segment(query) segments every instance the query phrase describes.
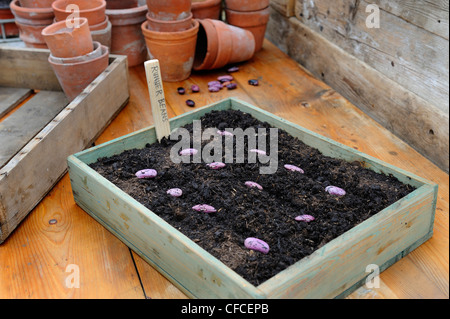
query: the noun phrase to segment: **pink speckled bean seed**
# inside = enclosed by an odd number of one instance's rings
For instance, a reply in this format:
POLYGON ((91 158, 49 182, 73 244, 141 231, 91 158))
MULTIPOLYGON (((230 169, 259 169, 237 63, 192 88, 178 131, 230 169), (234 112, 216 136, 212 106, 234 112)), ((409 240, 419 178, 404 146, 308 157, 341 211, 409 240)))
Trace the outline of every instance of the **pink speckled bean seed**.
POLYGON ((267 155, 267 153, 265 151, 256 149, 251 149, 250 152, 252 152, 257 153, 263 155, 267 155))
POLYGON ((344 189, 334 186, 330 186, 326 187, 325 191, 332 195, 339 196, 344 196, 346 195, 346 191, 344 189))
POLYGON ((194 149, 185 149, 181 151, 180 150, 180 155, 184 156, 191 155, 196 155, 198 152, 198 150, 194 149))
POLYGON ((183 193, 181 189, 177 188, 172 188, 174 189, 170 189, 167 191, 167 195, 168 194, 174 197, 181 197, 183 193))
POLYGON ((263 187, 257 183, 251 181, 247 181, 246 183, 245 181, 245 185, 250 188, 258 188, 259 190, 263 190, 263 187))
POLYGON ((269 245, 265 242, 257 238, 250 237, 245 240, 244 244, 247 249, 258 251, 264 254, 268 254, 270 249, 269 245))
POLYGON ((200 212, 208 213, 212 213, 216 212, 216 209, 213 207, 209 205, 203 204, 199 205, 197 205, 191 208, 194 210, 200 212))
POLYGON ((226 164, 221 162, 216 162, 208 164, 207 165, 208 167, 212 169, 216 170, 226 167, 226 164))
POLYGON ((284 165, 284 167, 288 170, 296 172, 299 172, 303 174, 305 172, 302 169, 296 166, 288 164, 284 165))
POLYGON ((300 215, 302 216, 298 216, 294 219, 297 221, 299 221, 310 222, 315 220, 315 217, 314 217, 310 215, 300 215))
POLYGON ((222 136, 234 136, 234 134, 230 132, 226 131, 219 131, 221 130, 217 131, 218 134, 222 136))
POLYGON ((225 75, 223 76, 219 76, 217 79, 218 81, 223 82, 230 82, 234 80, 233 76, 229 75, 225 75))
POLYGON ((221 82, 217 81, 210 81, 212 82, 208 82, 208 86, 217 86, 221 87, 222 86, 221 82))
POLYGON ((139 171, 135 174, 139 179, 154 178, 157 176, 157 171, 153 169, 144 169, 139 171))

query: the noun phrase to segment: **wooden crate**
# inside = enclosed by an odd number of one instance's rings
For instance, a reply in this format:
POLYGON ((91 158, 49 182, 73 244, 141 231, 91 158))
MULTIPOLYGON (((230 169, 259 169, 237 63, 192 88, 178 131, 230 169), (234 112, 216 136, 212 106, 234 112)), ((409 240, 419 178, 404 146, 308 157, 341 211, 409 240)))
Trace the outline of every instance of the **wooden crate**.
POLYGON ((2 120, 0 116, 0 245, 67 171, 67 156, 80 151, 91 145, 96 138, 129 100, 128 73, 126 56, 110 56, 110 66, 96 79, 72 102, 68 102, 48 61, 49 50, 4 47, 0 49, 0 115, 4 115, 31 95, 32 97, 16 111, 2 120))
POLYGON ((366 267, 370 264, 378 265, 382 271, 413 250, 432 236, 438 186, 427 181, 346 146, 342 145, 241 101, 231 98, 177 117, 170 120, 172 129, 191 123, 212 110, 238 109, 287 132, 309 145, 318 149, 325 155, 350 161, 363 162, 367 168, 380 173, 391 174, 403 182, 418 187, 414 192, 324 246, 308 257, 303 259, 257 287, 251 284, 152 212, 111 183, 88 166, 100 158, 115 155, 134 148, 143 149, 147 143, 156 143, 155 128, 151 127, 117 139, 74 155, 68 158, 70 175, 74 197, 77 204, 115 235, 190 297, 203 298, 329 298, 345 296, 363 284, 367 276, 366 267))

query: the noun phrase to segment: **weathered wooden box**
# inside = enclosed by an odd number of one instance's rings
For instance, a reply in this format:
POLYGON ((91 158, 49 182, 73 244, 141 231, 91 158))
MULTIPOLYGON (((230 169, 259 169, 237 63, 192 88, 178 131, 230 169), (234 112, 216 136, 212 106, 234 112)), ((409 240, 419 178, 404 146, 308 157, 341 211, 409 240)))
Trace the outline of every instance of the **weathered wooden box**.
POLYGON ((432 236, 437 192, 437 186, 423 179, 328 139, 246 103, 232 98, 171 119, 171 129, 191 123, 213 110, 238 109, 287 132, 319 150, 325 155, 350 161, 358 161, 374 171, 393 175, 403 182, 415 186, 417 190, 324 246, 308 257, 303 259, 257 287, 251 284, 160 218, 93 170, 88 165, 103 157, 108 157, 130 149, 144 148, 146 144, 157 142, 154 126, 79 153, 68 158, 70 176, 75 200, 86 211, 190 297, 203 298, 326 298, 343 297, 362 285, 369 274, 365 272, 368 265, 375 264, 382 271, 403 257, 432 236))
POLYGON ((0 244, 4 241, 19 224, 67 171, 67 156, 80 151, 91 145, 96 138, 129 100, 127 58, 122 56, 110 56, 110 66, 75 99, 69 104, 62 91, 61 87, 48 61, 49 51, 41 49, 32 49, 4 47, 0 49, 0 131, 0 203, 0 244), (27 93, 33 97, 24 103, 20 108, 2 121, 1 117, 27 97, 27 93), (23 88, 24 95, 15 100, 8 92, 22 91, 14 88, 23 88), (36 98, 40 101, 32 106, 35 113, 28 113, 29 106, 36 98), (59 105, 57 109, 52 104, 56 100, 59 105), (31 133, 30 126, 34 126, 31 133), (51 108, 53 113, 48 113, 51 108), (40 122, 36 124, 38 117, 40 122))

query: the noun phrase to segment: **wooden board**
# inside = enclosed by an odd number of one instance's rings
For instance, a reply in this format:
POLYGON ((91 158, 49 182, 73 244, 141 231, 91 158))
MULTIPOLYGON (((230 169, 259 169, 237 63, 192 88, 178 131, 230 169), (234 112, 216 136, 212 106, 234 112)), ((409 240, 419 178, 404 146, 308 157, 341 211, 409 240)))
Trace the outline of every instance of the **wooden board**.
POLYGON ((15 88, 0 87, 0 119, 17 106, 29 96, 33 91, 29 89, 15 88))
POLYGON ((272 9, 271 23, 280 20, 284 22, 278 24, 288 29, 280 30, 273 26, 274 31, 269 33, 270 38, 318 78, 320 78, 378 122, 409 144, 444 170, 448 172, 449 168, 449 142, 448 115, 426 100, 409 91, 360 60, 346 52, 304 24, 294 17, 287 19, 272 9))
POLYGON ((236 109, 246 112, 276 127, 281 128, 327 155, 347 160, 364 162, 369 169, 386 174, 392 174, 404 182, 419 187, 416 191, 320 249, 310 257, 304 259, 258 287, 254 287, 168 224, 90 168, 87 164, 95 162, 98 158, 118 154, 128 149, 144 148, 146 144, 156 142, 156 135, 154 127, 142 130, 69 157, 69 169, 75 201, 87 212, 189 296, 203 298, 325 298, 345 296, 360 286, 366 276, 365 269, 368 264, 375 263, 383 270, 427 240, 432 236, 436 204, 437 186, 421 178, 342 145, 250 105, 235 99, 229 99, 171 119, 171 127, 175 128, 187 124, 213 110, 236 109))
MULTIPOLYGON (((128 80, 128 71, 126 57, 118 56, 111 56, 109 67, 81 93, 78 97, 56 114, 52 120, 29 139, 24 140, 17 154, 10 159, 0 170, 0 243, 2 243, 66 172, 67 168, 66 157, 73 153, 84 149, 92 143, 128 101, 129 97, 128 80)), ((48 61, 49 51, 43 50, 8 48, 0 48, 0 84, 11 87, 23 85, 30 89, 45 90, 52 88, 61 91, 59 84, 48 61)), ((8 118, 18 117, 19 109, 8 118)), ((40 98, 38 93, 35 98, 40 98)))
POLYGON ((68 100, 63 92, 44 91, 40 91, 10 116, 0 123, 0 168, 2 167, 29 142, 32 138, 55 118, 58 113, 67 106, 68 100))
MULTIPOLYGON (((299 21, 331 42, 381 73, 388 78, 427 101, 448 115, 449 111, 449 40, 442 37, 413 24, 387 11, 380 11, 380 28, 368 28, 365 23, 370 13, 366 12, 366 7, 374 2, 361 0, 337 0, 333 1, 321 0, 296 0, 296 16, 299 21)), ((393 1, 397 6, 402 7, 403 1, 393 1)), ((448 16, 448 3, 447 12, 441 11, 442 16, 448 16)), ((427 4, 422 6, 430 8, 433 6, 427 4)), ((406 6, 405 11, 411 12, 406 6)), ((405 1, 409 3, 413 1, 405 1)))

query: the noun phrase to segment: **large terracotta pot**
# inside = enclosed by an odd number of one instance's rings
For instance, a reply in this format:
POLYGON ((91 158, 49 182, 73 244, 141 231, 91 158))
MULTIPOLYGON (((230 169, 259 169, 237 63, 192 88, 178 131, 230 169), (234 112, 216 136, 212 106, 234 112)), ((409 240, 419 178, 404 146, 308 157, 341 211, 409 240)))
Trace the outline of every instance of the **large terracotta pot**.
POLYGON ((168 21, 179 20, 183 20, 187 18, 191 13, 191 0, 163 0, 165 1, 157 0, 146 0, 149 11, 150 18, 158 20, 164 20, 168 21))
POLYGON ((262 48, 267 26, 270 16, 270 10, 271 9, 267 8, 262 10, 257 11, 245 12, 236 11, 228 9, 225 10, 227 22, 232 25, 245 29, 253 33, 256 43, 256 52, 260 51, 262 48))
POLYGON ((56 0, 20 0, 20 2, 21 6, 31 8, 51 8, 52 3, 56 0))
POLYGON ((225 7, 232 10, 236 11, 245 12, 262 10, 268 7, 270 2, 270 0, 225 0, 225 7))
POLYGON ((26 47, 31 48, 40 48, 47 49, 47 46, 43 36, 42 35, 42 30, 48 26, 44 25, 31 25, 23 24, 16 20, 16 25, 18 26, 20 34, 20 39, 25 43, 26 47))
POLYGON ((138 65, 146 61, 147 55, 145 40, 141 30, 141 24, 145 21, 148 10, 144 0, 139 2, 140 6, 126 9, 107 9, 106 13, 112 25, 111 53, 116 54, 128 56, 128 66, 130 67, 138 65))
POLYGON ((43 26, 44 25, 49 25, 53 23, 54 13, 52 8, 28 8, 21 6, 19 0, 13 0, 10 5, 10 8, 15 17, 17 21, 21 22, 22 24, 37 25, 43 26))
POLYGON ((79 27, 72 28, 68 27, 66 21, 61 21, 53 24, 43 29, 42 34, 52 55, 59 58, 68 58, 86 55, 87 54, 93 51, 93 42, 87 19, 85 18, 78 18, 73 20, 79 27))
POLYGON ((79 13, 80 17, 84 17, 88 19, 90 25, 96 25, 101 23, 105 21, 105 16, 106 4, 105 0, 58 0, 53 2, 52 7, 54 11, 55 15, 57 21, 62 21, 66 19, 74 13, 72 12, 66 12, 67 6, 71 4, 76 4, 79 8, 79 13))
POLYGON ((108 47, 102 46, 102 53, 100 57, 94 58, 86 61, 71 63, 62 63, 50 55, 49 61, 67 98, 71 101, 77 97, 84 89, 108 67, 109 63, 109 52, 108 47))
POLYGON ((192 0, 192 9, 193 17, 196 19, 220 19, 220 16, 222 7, 221 5, 222 1, 220 0, 192 0))
POLYGON ((196 20, 192 20, 192 27, 188 30, 177 32, 159 32, 149 30, 147 26, 148 22, 146 20, 142 25, 142 31, 144 35, 148 50, 151 59, 159 59, 161 70, 162 81, 175 82, 186 80, 190 76, 194 60, 197 39, 197 35, 199 28, 199 22, 196 20))
POLYGON ((253 35, 250 31, 229 25, 221 21, 212 19, 199 20, 200 24, 195 59, 193 67, 194 70, 210 70, 224 67, 228 64, 236 63, 246 61, 252 58, 255 52, 255 40, 253 35))

